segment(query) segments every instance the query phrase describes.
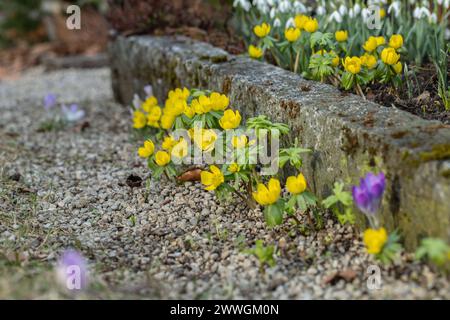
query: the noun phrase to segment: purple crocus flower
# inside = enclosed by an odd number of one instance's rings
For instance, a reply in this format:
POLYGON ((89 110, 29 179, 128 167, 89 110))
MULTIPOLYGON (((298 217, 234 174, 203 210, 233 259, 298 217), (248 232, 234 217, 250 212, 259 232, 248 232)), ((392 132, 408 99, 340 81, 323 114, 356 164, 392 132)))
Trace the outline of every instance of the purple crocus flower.
POLYGON ((56 100, 56 96, 54 94, 50 93, 44 97, 44 107, 47 111, 55 106, 57 102, 56 100))
POLYGON ((85 111, 79 108, 80 107, 76 104, 73 104, 68 107, 65 105, 62 106, 62 111, 66 120, 70 122, 76 122, 82 119, 85 115, 85 111))
POLYGON ((61 285, 69 290, 79 291, 84 289, 87 287, 88 277, 87 261, 79 252, 73 249, 68 249, 63 252, 59 260, 56 271, 58 280, 61 284, 61 285))
POLYGON ((382 173, 376 175, 372 173, 368 173, 365 178, 361 178, 359 186, 353 186, 352 191, 353 198, 354 202, 361 211, 365 214, 369 216, 374 216, 378 211, 380 207, 383 195, 385 188, 385 175, 382 173))

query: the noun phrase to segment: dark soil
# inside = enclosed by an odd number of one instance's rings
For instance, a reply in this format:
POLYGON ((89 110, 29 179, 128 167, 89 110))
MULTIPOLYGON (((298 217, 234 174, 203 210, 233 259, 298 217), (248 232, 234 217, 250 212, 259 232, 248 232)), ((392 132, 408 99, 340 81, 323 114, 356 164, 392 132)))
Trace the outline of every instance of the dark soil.
MULTIPOLYGON (((410 80, 412 84, 412 91, 410 94, 404 80, 402 88, 396 90, 390 86, 382 84, 375 84, 368 88, 366 96, 369 99, 387 107, 395 107, 404 110, 428 120, 439 120, 446 124, 450 124, 450 110, 445 110, 442 100, 438 94, 438 82, 436 70, 433 64, 429 64, 422 67, 411 68, 415 75, 410 76, 410 80)), ((450 68, 448 73, 450 78, 450 68)))

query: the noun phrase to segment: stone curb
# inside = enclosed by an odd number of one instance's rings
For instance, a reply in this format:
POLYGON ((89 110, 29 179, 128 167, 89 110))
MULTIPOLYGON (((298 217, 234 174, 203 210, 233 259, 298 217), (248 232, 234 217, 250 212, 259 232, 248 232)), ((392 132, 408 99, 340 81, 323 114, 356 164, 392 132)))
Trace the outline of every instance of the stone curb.
MULTIPOLYGON (((383 205, 382 222, 391 230, 399 228, 409 249, 415 247, 419 238, 425 236, 434 236, 450 240, 450 128, 437 121, 428 121, 398 109, 385 107, 342 92, 331 86, 312 81, 308 81, 293 73, 271 65, 240 56, 234 56, 208 44, 181 37, 164 37, 139 36, 127 38, 120 37, 111 43, 109 50, 111 62, 113 90, 117 100, 130 106, 134 93, 141 92, 145 84, 152 84, 156 95, 162 102, 168 90, 178 86, 196 87, 220 91, 230 96, 233 107, 239 109, 245 118, 262 114, 268 115, 272 120, 288 123, 292 129, 289 140, 299 139, 301 146, 315 149, 314 153, 304 160, 304 172, 313 191, 322 198, 329 195, 334 182, 356 183, 361 176, 373 167, 381 168, 387 175, 387 190, 383 205)), ((357 223, 364 226, 364 218, 360 215, 357 223)))

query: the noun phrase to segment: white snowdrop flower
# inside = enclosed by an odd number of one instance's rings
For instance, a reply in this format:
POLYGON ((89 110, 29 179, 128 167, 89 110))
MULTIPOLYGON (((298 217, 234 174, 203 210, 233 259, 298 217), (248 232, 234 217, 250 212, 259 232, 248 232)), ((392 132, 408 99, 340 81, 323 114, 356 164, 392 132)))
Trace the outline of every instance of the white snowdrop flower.
POLYGON ((361 11, 361 6, 358 4, 360 3, 356 3, 353 8, 353 9, 355 16, 359 14, 361 11))
POLYGON ((272 8, 270 11, 269 15, 271 19, 274 19, 276 15, 277 12, 275 8, 272 8))
POLYGON ((291 7, 290 2, 287 0, 282 0, 279 4, 278 8, 279 10, 279 11, 284 13, 289 11, 291 7))
POLYGON ((295 27, 295 23, 294 18, 293 19, 292 17, 288 19, 285 25, 285 27, 286 29, 291 27, 295 27))
POLYGON ((432 13, 429 17, 429 23, 432 24, 436 24, 438 19, 436 13, 432 13))
POLYGON ((341 4, 338 11, 339 11, 339 12, 341 16, 345 16, 346 15, 348 11, 347 7, 342 4, 341 4))
POLYGON ((364 22, 367 22, 368 20, 371 16, 371 11, 369 9, 365 8, 363 10, 362 8, 361 15, 362 17, 364 22))
POLYGON ((281 25, 281 20, 279 18, 275 18, 273 22, 273 26, 276 27, 280 27, 281 25))
POLYGON ((335 11, 329 16, 328 21, 333 21, 333 20, 337 22, 337 23, 341 23, 343 20, 341 14, 337 11, 335 11))
POLYGON ((445 36, 446 40, 450 40, 450 29, 446 29, 445 32, 445 36))
POLYGON ((241 7, 243 10, 247 12, 251 9, 252 5, 249 0, 234 0, 233 7, 241 7))
POLYGON ((416 19, 429 18, 431 14, 427 7, 416 7, 414 11, 413 15, 416 19))
POLYGON ((317 15, 318 15, 322 16, 326 14, 326 8, 323 6, 319 6, 316 11, 317 15))
POLYGON ((399 16, 401 8, 401 4, 400 1, 394 1, 388 8, 387 12, 390 14, 393 12, 394 16, 397 17, 399 16))
POLYGON ((304 4, 298 1, 296 1, 293 3, 293 7, 294 7, 296 13, 306 13, 308 11, 304 4))

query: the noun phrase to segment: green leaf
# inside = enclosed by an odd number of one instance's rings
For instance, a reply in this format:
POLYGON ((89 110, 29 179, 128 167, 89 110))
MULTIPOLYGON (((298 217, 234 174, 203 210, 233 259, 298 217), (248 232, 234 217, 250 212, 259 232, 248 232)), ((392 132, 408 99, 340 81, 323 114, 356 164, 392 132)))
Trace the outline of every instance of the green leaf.
POLYGON ((273 227, 282 224, 283 220, 283 211, 278 203, 276 203, 266 207, 264 210, 264 214, 265 220, 267 224, 269 227, 273 227))

